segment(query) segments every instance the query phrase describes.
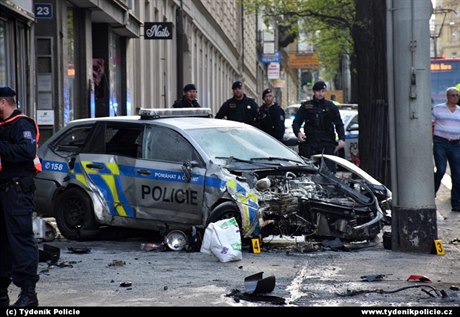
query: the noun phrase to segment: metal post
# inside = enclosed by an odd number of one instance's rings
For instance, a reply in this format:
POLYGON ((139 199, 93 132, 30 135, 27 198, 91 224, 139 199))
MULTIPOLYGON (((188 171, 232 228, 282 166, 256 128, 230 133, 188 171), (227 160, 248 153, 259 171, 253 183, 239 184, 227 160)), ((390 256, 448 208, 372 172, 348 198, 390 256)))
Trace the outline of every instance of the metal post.
POLYGON ((398 251, 431 252, 433 246, 437 236, 437 229, 436 208, 434 198, 434 171, 432 155, 430 79, 430 57, 429 22, 432 7, 430 0, 392 0, 392 7, 387 8, 387 12, 392 15, 392 29, 396 31, 387 36, 393 36, 393 45, 388 53, 393 63, 389 66, 392 76, 388 76, 389 80, 388 84, 390 92, 394 92, 394 100, 390 100, 390 104, 393 108, 390 112, 390 128, 395 135, 391 147, 392 157, 395 161, 392 166, 396 169, 392 175, 393 188, 392 249, 398 251), (397 30, 409 30, 409 32, 401 32, 397 30))

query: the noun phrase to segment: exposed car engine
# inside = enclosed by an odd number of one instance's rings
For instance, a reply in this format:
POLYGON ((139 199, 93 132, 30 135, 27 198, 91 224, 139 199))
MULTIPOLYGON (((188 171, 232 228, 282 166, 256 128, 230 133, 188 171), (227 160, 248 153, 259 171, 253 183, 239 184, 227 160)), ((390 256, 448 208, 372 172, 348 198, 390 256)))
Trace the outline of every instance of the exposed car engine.
POLYGON ((350 179, 339 179, 327 171, 320 171, 316 174, 309 174, 288 171, 283 175, 265 175, 255 182, 255 187, 260 195, 259 200, 262 223, 261 232, 263 236, 272 235, 299 235, 323 237, 336 237, 346 240, 372 240, 381 230, 383 214, 376 197, 369 187, 363 182, 358 183, 350 179))

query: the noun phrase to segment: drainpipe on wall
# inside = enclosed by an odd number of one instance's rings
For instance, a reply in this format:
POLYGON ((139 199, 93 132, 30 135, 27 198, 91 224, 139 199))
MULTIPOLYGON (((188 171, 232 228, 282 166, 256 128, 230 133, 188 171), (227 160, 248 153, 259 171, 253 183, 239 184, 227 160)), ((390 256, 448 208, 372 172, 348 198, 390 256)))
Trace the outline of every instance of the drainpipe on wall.
POLYGON ((177 12, 176 18, 177 30, 177 87, 177 99, 182 99, 182 90, 184 78, 183 77, 183 70, 184 66, 183 57, 184 56, 183 51, 183 39, 184 35, 183 18, 183 0, 180 0, 180 6, 177 12))
POLYGON ((245 48, 244 41, 245 43, 244 29, 245 31, 244 24, 244 7, 242 3, 241 2, 240 8, 241 6, 241 55, 240 53, 241 58, 241 62, 240 67, 241 67, 240 72, 241 70, 241 76, 243 76, 244 72, 244 52, 245 48))

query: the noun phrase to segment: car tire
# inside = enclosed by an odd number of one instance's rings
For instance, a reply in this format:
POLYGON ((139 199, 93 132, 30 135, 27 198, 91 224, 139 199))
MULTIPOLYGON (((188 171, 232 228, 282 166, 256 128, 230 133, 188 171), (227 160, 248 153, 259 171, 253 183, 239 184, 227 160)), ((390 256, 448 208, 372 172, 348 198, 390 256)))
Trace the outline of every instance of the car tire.
POLYGON ((250 238, 244 238, 242 229, 242 223, 241 214, 237 206, 233 202, 227 201, 217 206, 212 212, 209 218, 208 217, 207 225, 212 222, 214 222, 225 219, 230 219, 234 216, 240 229, 241 238, 242 246, 244 247, 249 246, 250 238))
POLYGON ((63 192, 59 197, 56 206, 56 223, 61 234, 68 239, 73 240, 82 240, 82 236, 88 240, 97 235, 98 231, 96 230, 98 226, 93 211, 92 202, 88 195, 81 190, 74 187, 63 192), (81 236, 81 230, 84 230, 86 234, 81 236))
POLYGON ((222 203, 215 208, 212 212, 208 219, 207 224, 207 225, 212 222, 214 222, 225 219, 229 219, 233 217, 235 217, 240 228, 241 228, 241 216, 240 212, 238 208, 233 202, 228 201, 223 203, 222 203))

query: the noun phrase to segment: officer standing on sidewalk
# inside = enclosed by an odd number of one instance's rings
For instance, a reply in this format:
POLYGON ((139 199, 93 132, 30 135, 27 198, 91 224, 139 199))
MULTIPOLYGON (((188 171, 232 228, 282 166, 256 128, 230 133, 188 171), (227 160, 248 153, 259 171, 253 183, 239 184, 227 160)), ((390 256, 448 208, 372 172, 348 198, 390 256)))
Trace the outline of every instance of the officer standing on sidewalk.
POLYGON ((184 86, 183 91, 183 97, 180 99, 176 100, 172 106, 172 108, 199 108, 200 106, 197 100, 196 101, 197 93, 197 89, 195 85, 193 84, 188 84, 184 86))
POLYGON ((39 279, 37 272, 38 266, 38 247, 34 236, 32 220, 32 214, 35 210, 34 201, 34 175, 41 170, 41 165, 37 155, 37 145, 39 137, 38 128, 34 120, 24 115, 17 109, 15 98, 16 94, 14 90, 8 87, 0 87, 0 227, 0 307, 9 306, 8 288, 11 282, 22 289, 13 307, 38 307, 38 301, 35 286, 39 279))
POLYGON ((215 117, 215 118, 220 119, 224 119, 241 122, 255 126, 259 107, 254 99, 247 97, 244 91, 244 84, 240 81, 235 81, 232 85, 233 97, 225 101, 220 108, 215 117))

